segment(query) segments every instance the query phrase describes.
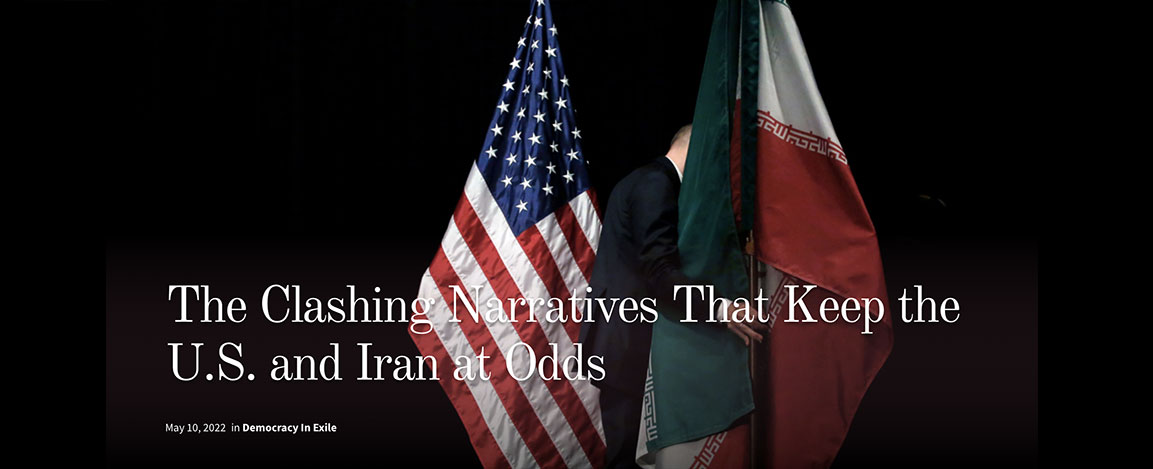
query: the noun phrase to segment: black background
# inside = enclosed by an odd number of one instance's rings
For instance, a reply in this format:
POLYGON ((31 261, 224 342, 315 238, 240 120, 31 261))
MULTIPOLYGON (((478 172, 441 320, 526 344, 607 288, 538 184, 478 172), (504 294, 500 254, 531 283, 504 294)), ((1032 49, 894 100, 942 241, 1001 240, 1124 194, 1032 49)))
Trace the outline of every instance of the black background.
MULTIPOLYGON (((44 84, 82 106, 76 114, 53 108, 35 118, 72 120, 100 127, 102 184, 95 203, 106 237, 106 452, 108 463, 386 463, 413 458, 454 466, 477 465, 465 431, 436 382, 357 382, 350 379, 356 342, 374 342, 379 354, 417 354, 402 324, 272 325, 254 313, 244 324, 175 324, 176 307, 165 299, 168 284, 207 283, 216 297, 240 296, 257 309, 261 290, 271 283, 301 284, 308 296, 339 296, 345 284, 382 288, 381 296, 412 298, 443 233, 480 145, 530 3, 518 1, 64 3, 37 11, 50 30, 40 32, 29 55, 42 64, 68 61, 106 87, 76 85, 76 76, 50 76, 44 84), (180 382, 171 376, 167 342, 205 342, 209 350, 228 340, 242 342, 253 382, 180 382), (345 382, 270 382, 267 361, 275 354, 324 354, 329 342, 341 342, 345 382), (341 427, 334 435, 175 435, 163 433, 164 422, 330 422, 341 427)), ((894 352, 865 397, 835 466, 1035 465, 1037 456, 1037 179, 1028 171, 1030 136, 1009 131, 1023 116, 1014 69, 1021 56, 1007 14, 981 14, 975 5, 940 2, 797 2, 792 5, 823 97, 879 235, 891 298, 917 283, 931 296, 958 298, 963 317, 957 324, 896 324, 894 352)), ((556 1, 553 10, 594 185, 606 203, 615 182, 643 162, 662 154, 673 131, 690 120, 714 3, 556 1)))

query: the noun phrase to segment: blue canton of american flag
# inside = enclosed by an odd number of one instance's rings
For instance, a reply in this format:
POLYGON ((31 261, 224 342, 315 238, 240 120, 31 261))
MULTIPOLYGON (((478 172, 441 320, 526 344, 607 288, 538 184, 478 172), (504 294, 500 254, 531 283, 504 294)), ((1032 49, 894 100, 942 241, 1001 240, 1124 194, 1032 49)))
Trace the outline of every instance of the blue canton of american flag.
POLYGON ((541 377, 536 362, 551 355, 559 365, 577 354, 579 327, 579 306, 587 291, 601 228, 581 146, 581 130, 576 126, 569 81, 561 62, 558 34, 547 0, 532 0, 531 11, 518 42, 478 159, 472 167, 440 246, 423 277, 417 297, 431 300, 427 307, 419 306, 414 313, 427 315, 428 328, 410 328, 410 335, 423 356, 435 358, 434 372, 461 419, 480 462, 487 468, 536 467, 603 467, 605 447, 597 390, 589 381, 564 375, 541 377), (545 306, 536 305, 536 319, 529 321, 524 303, 514 310, 512 304, 523 298, 563 303, 566 316, 549 318, 545 306), (488 377, 454 375, 464 368, 484 370, 488 377), (475 320, 468 310, 483 312, 475 320))
POLYGON ((527 21, 502 89, 501 97, 494 112, 482 152, 477 163, 491 191, 504 212, 514 232, 518 234, 590 187, 586 161, 581 150, 581 131, 576 125, 568 78, 565 73, 550 9, 546 2, 540 1, 527 21))

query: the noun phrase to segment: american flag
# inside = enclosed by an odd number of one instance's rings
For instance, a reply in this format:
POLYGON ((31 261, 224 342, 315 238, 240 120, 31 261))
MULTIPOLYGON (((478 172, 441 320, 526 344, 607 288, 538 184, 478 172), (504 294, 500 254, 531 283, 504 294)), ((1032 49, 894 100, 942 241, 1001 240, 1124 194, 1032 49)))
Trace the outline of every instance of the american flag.
POLYGON ((516 322, 492 320, 484 315, 490 300, 501 302, 507 319, 510 298, 557 299, 568 308, 570 297, 585 297, 601 227, 581 145, 581 131, 576 125, 568 78, 561 61, 557 31, 547 0, 534 0, 513 56, 481 150, 439 248, 421 282, 419 296, 436 300, 425 312, 432 326, 429 334, 410 333, 422 355, 436 357, 439 380, 465 426, 480 461, 486 467, 602 467, 605 448, 596 388, 584 379, 543 379, 536 373, 521 381, 509 375, 507 363, 515 370, 528 370, 535 366, 521 342, 531 348, 536 358, 553 355, 554 343, 560 360, 575 355, 580 323, 571 319, 549 323, 541 316, 546 308, 538 306, 538 322, 527 321, 523 304, 516 312, 516 322), (456 380, 457 357, 469 357, 475 370, 483 348, 488 379, 456 380), (466 293, 482 320, 474 321, 462 302, 454 303, 454 286, 466 293))

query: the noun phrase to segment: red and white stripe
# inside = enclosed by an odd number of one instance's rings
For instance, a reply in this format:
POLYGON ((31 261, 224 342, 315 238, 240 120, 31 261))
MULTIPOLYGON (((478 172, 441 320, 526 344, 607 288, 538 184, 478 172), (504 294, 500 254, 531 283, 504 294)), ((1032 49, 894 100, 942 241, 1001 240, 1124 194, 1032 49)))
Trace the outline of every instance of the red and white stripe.
POLYGON ((569 296, 585 297, 601 228, 594 198, 586 191, 518 236, 514 235, 475 164, 437 254, 422 279, 419 298, 436 299, 426 312, 432 326, 431 334, 410 334, 423 355, 437 359, 440 382, 459 414, 484 467, 602 467, 605 447, 598 403, 598 390, 586 380, 545 380, 536 374, 520 382, 509 375, 505 364, 510 361, 521 376, 531 365, 523 347, 512 348, 518 341, 529 345, 538 358, 552 353, 550 344, 557 345, 559 360, 574 355, 580 322, 546 323, 541 310, 536 322, 525 322, 527 310, 522 306, 516 310, 516 322, 486 320, 483 313, 490 298, 498 298, 508 316, 508 298, 561 298, 567 307, 569 296), (468 357, 475 362, 482 348, 489 357, 484 365, 492 379, 457 381, 453 376, 456 357, 468 357), (475 323, 462 304, 453 313, 454 284, 466 293, 482 319, 475 323), (474 295, 476 285, 483 287, 474 295))

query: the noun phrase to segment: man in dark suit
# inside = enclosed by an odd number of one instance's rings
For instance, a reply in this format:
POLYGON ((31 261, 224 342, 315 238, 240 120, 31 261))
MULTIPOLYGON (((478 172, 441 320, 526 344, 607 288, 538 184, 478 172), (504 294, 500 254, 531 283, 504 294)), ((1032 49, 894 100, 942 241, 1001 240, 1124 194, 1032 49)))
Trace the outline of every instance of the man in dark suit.
MULTIPOLYGON (((673 285, 691 285, 704 283, 689 278, 682 272, 678 246, 678 201, 681 179, 691 135, 691 125, 682 127, 676 134, 666 155, 634 171, 619 182, 611 196, 604 218, 598 251, 590 282, 590 298, 655 298, 660 311, 684 311, 687 306, 684 290, 673 299, 673 285)), ((579 337, 586 354, 603 356, 604 379, 594 383, 600 388, 600 403, 606 440, 606 468, 634 467, 642 401, 652 333, 651 323, 640 321, 625 323, 613 308, 608 319, 598 310, 591 322, 583 322, 579 337)), ((701 327, 726 327, 746 342, 763 339, 759 332, 768 330, 763 324, 726 321, 722 323, 700 322, 701 327)), ((707 318, 708 302, 700 297, 689 300, 695 316, 707 318)), ((718 308, 719 317, 725 318, 735 308, 729 300, 723 300, 718 308)))

